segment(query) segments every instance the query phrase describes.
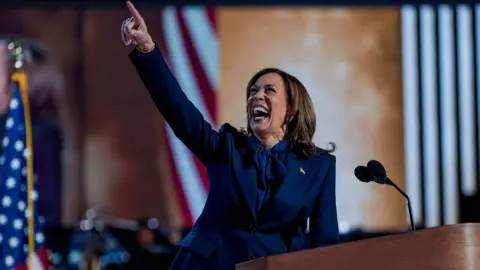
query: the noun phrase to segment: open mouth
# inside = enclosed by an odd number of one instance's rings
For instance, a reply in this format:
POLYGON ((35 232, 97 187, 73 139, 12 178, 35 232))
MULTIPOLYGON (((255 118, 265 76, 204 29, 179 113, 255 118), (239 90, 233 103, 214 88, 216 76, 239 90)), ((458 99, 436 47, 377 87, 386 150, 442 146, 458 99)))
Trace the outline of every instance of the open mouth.
POLYGON ((255 121, 260 121, 264 120, 270 116, 270 113, 266 108, 259 105, 257 105, 253 107, 253 114, 252 114, 254 122, 255 121))

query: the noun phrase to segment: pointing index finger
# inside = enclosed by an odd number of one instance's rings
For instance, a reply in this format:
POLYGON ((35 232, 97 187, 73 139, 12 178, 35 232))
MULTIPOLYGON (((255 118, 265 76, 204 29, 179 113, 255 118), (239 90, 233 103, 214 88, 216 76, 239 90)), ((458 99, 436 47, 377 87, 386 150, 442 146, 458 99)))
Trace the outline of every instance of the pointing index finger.
POLYGON ((131 15, 135 21, 136 22, 138 23, 142 21, 142 17, 141 16, 134 6, 130 1, 127 1, 127 6, 131 15))

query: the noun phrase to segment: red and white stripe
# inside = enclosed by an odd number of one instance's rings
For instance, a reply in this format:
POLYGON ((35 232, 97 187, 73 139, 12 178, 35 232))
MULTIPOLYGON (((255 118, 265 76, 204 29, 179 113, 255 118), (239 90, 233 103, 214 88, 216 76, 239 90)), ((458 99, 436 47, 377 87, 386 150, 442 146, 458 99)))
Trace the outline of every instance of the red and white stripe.
MULTIPOLYGON (((183 90, 190 100, 199 110, 205 118, 216 129, 216 94, 219 81, 219 48, 214 9, 198 6, 194 7, 167 7, 162 10, 164 39, 166 54, 170 66, 183 90)), ((198 217, 203 209, 208 191, 208 183, 206 170, 202 163, 175 136, 169 126, 167 134, 171 167, 185 226, 191 226, 198 217)))
POLYGON ((15 270, 45 270, 49 269, 49 264, 48 260, 47 251, 45 247, 41 247, 43 248, 37 249, 33 255, 33 264, 31 265, 30 266, 28 258, 24 265, 23 264, 15 268, 15 270))

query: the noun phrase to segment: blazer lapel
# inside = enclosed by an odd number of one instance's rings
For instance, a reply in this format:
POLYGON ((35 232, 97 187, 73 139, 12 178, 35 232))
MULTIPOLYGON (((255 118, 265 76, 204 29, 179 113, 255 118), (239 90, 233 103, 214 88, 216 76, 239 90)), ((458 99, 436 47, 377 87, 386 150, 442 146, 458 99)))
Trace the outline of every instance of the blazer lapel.
POLYGON ((302 168, 301 163, 296 154, 292 153, 289 153, 286 158, 285 162, 287 174, 280 185, 275 197, 278 198, 290 198, 288 199, 300 198, 296 196, 291 196, 298 193, 297 191, 301 189, 304 181, 306 176, 306 171, 302 168))
POLYGON ((256 214, 256 202, 257 180, 257 170, 253 165, 251 161, 251 157, 249 158, 250 153, 245 149, 245 152, 239 155, 237 160, 234 161, 234 169, 236 177, 237 183, 242 194, 240 195, 244 201, 239 203, 241 203, 247 206, 256 224, 257 219, 256 214))
POLYGON ((303 184, 305 184, 305 175, 301 173, 301 162, 294 153, 288 153, 285 162, 287 174, 284 179, 280 180, 277 187, 272 186, 274 195, 269 202, 266 203, 262 208, 260 216, 261 223, 265 223, 265 221, 280 220, 284 213, 291 212, 291 209, 285 209, 293 206, 294 207, 301 198, 301 193, 298 191, 303 188, 303 184))

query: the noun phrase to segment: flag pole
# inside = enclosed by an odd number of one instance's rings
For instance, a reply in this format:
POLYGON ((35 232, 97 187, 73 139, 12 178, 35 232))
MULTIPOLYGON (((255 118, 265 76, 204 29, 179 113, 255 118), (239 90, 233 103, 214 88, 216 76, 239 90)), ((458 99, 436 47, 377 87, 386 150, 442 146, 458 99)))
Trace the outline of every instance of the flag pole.
POLYGON ((11 81, 18 84, 21 93, 21 97, 24 109, 26 141, 25 157, 27 162, 27 208, 28 230, 28 269, 33 270, 35 246, 34 231, 34 203, 31 195, 33 192, 34 184, 33 180, 34 176, 33 165, 33 153, 32 130, 30 109, 28 95, 28 76, 24 69, 26 55, 25 49, 19 44, 15 42, 9 42, 8 47, 13 57, 15 70, 11 77, 11 81))

